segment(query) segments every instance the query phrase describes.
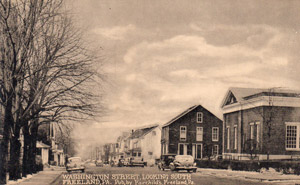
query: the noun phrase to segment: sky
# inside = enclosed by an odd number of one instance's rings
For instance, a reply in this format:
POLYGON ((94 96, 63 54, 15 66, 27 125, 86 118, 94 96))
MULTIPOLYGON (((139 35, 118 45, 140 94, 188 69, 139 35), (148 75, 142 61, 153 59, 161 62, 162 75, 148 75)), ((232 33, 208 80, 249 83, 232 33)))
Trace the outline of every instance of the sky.
POLYGON ((96 46, 98 54, 102 56, 103 64, 101 68, 106 80, 103 86, 104 95, 102 101, 108 111, 102 118, 91 123, 89 127, 84 126, 80 127, 81 132, 89 133, 89 139, 99 138, 99 131, 103 135, 109 133, 110 137, 104 136, 110 143, 125 128, 132 128, 156 123, 163 124, 193 105, 200 104, 222 119, 221 103, 229 87, 242 87, 263 88, 280 87, 298 90, 300 86, 299 77, 300 65, 299 61, 300 57, 300 10, 300 1, 264 0, 224 0, 220 1, 210 0, 194 0, 189 1, 175 0, 72 0, 72 10, 76 24, 80 26, 84 32, 91 45, 96 46), (106 132, 105 129, 109 130, 113 132, 106 132))

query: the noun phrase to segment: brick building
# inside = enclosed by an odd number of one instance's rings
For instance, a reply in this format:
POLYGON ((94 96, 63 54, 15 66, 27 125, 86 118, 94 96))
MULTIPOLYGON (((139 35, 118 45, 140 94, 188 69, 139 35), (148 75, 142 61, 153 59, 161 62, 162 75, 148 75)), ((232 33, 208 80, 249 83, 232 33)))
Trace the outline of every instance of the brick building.
POLYGON ((223 115, 224 122, 223 125, 223 157, 226 158, 245 160, 254 157, 261 160, 270 159, 280 159, 297 157, 300 153, 300 93, 295 91, 285 90, 277 88, 269 89, 237 88, 230 88, 227 93, 222 103, 223 115))
POLYGON ((206 109, 200 105, 196 105, 191 107, 177 116, 167 123, 162 127, 162 133, 161 146, 162 154, 170 154, 191 155, 197 159, 205 158, 221 154, 222 150, 222 121, 217 117, 206 109))

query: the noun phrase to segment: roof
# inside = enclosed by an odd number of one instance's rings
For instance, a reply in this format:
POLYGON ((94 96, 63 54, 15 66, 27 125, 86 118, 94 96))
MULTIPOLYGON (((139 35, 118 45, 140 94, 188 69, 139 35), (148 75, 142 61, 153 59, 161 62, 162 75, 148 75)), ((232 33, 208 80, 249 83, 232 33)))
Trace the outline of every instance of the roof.
POLYGON ((117 142, 119 142, 125 139, 130 136, 130 132, 122 132, 122 135, 117 138, 117 142))
POLYGON ((50 148, 50 146, 38 141, 36 144, 36 147, 39 148, 50 148))
POLYGON ((239 101, 243 99, 243 97, 246 97, 251 95, 260 93, 264 91, 265 90, 267 89, 250 88, 245 88, 233 87, 228 90, 231 91, 236 98, 238 102, 239 101))
POLYGON ((175 121, 182 117, 193 110, 199 106, 201 105, 195 105, 191 107, 186 110, 177 116, 172 119, 168 122, 161 127, 165 127, 171 124, 175 121))
POLYGON ((131 137, 132 138, 138 138, 143 136, 150 132, 155 128, 159 126, 160 125, 152 125, 150 126, 141 128, 136 130, 132 132, 131 137))
POLYGON ((222 102, 222 107, 225 106, 226 102, 230 95, 232 93, 235 98, 236 98, 237 102, 240 102, 247 99, 251 99, 253 97, 261 96, 265 95, 278 96, 287 96, 296 97, 300 96, 300 92, 298 91, 276 87, 274 88, 248 88, 234 87, 230 87, 225 97, 222 102))

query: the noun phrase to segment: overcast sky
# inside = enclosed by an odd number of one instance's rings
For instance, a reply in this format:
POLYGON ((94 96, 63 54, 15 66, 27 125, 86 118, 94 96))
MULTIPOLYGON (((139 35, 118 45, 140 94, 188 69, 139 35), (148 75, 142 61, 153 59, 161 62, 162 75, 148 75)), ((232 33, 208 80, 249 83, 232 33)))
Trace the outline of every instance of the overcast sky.
POLYGON ((205 1, 197 0, 193 1, 177 0, 80 0, 73 1, 72 8, 76 20, 96 46, 99 46, 99 53, 104 59, 104 71, 108 82, 105 86, 105 93, 104 102, 109 111, 107 116, 97 122, 93 123, 97 128, 126 126, 131 127, 157 123, 163 124, 184 110, 196 104, 200 104, 218 116, 222 117, 220 105, 229 87, 253 87, 257 88, 284 87, 295 89, 299 89, 300 53, 300 1, 265 0, 249 1, 238 0, 234 1, 227 0, 217 1, 209 0, 205 1))

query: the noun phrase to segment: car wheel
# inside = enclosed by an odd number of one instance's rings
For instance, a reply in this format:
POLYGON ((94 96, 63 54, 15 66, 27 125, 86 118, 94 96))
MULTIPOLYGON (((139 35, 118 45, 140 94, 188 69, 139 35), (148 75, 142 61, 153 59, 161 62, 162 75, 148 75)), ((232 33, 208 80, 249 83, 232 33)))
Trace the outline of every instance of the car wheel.
POLYGON ((72 171, 68 170, 67 169, 67 173, 70 173, 72 171))
POLYGON ((197 169, 194 169, 193 172, 196 173, 197 169))
POLYGON ((162 171, 166 170, 162 167, 162 169, 161 167, 162 171))

